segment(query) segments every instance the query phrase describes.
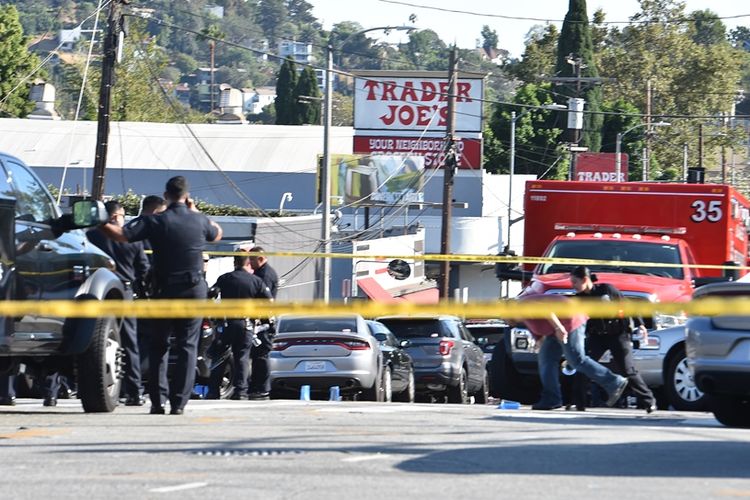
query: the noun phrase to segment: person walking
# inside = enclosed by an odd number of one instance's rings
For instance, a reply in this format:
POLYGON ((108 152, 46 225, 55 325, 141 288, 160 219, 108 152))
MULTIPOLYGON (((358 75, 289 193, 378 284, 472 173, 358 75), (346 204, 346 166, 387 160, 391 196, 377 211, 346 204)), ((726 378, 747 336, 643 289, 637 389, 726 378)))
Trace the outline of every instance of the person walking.
MULTIPOLYGON (((234 363, 233 392, 231 399, 248 399, 248 386, 249 354, 253 345, 253 333, 254 321, 248 318, 232 318, 225 321, 224 333, 231 345, 234 363)), ((261 278, 253 274, 250 262, 250 256, 234 256, 234 270, 219 277, 215 285, 220 291, 222 299, 262 299, 273 300, 271 291, 261 278)), ((212 387, 211 393, 218 396, 218 389, 212 387)))
MULTIPOLYGON (((270 379, 269 356, 272 346, 270 330, 259 334, 260 343, 251 347, 250 358, 252 367, 249 385, 250 392, 249 399, 254 400, 264 400, 269 399, 270 391, 270 379)), ((278 276, 276 272, 270 265, 265 255, 251 255, 250 264, 255 275, 262 279, 269 289, 274 299, 278 296, 278 276)), ((262 253, 266 251, 258 245, 250 249, 251 253, 262 253)))
MULTIPOLYGON (((538 357, 538 363, 542 389, 540 400, 532 406, 532 410, 552 410, 562 407, 562 397, 559 376, 560 360, 563 356, 574 369, 583 373, 609 393, 608 406, 614 405, 621 396, 627 385, 627 379, 615 374, 586 355, 585 350, 585 333, 587 317, 581 313, 568 318, 560 318, 553 312, 541 318, 527 318, 522 321, 537 341, 541 341, 538 357)), ((517 299, 523 301, 533 301, 541 303, 570 301, 568 297, 556 294, 545 295, 539 289, 535 281, 526 288, 517 299)))
MULTIPOLYGON (((608 349, 611 353, 614 366, 619 373, 627 377, 629 388, 637 399, 640 407, 651 413, 656 410, 656 401, 652 392, 644 381, 635 367, 633 360, 631 332, 636 328, 645 339, 648 334, 645 326, 640 318, 619 318, 589 318, 586 327, 586 345, 588 355, 594 359, 599 359, 608 349)), ((597 277, 585 266, 578 266, 570 274, 570 279, 577 296, 584 298, 594 298, 607 301, 619 301, 624 299, 623 294, 615 286, 605 283, 598 283, 597 277)))
MULTIPOLYGON (((149 267, 149 262, 144 251, 144 245, 141 241, 130 243, 113 241, 109 239, 101 228, 94 228, 86 232, 88 240, 106 253, 115 263, 115 273, 125 285, 126 292, 133 296, 135 283, 145 282, 149 267)), ((142 406, 144 402, 141 393, 141 354, 138 341, 136 318, 127 317, 122 319, 121 340, 125 355, 124 380, 123 389, 126 406, 142 406)), ((109 224, 124 227, 125 209, 118 201, 113 200, 105 203, 105 208, 109 216, 109 224)))
MULTIPOLYGON (((220 241, 222 234, 221 227, 199 212, 190 198, 188 182, 182 175, 170 178, 166 184, 164 196, 168 203, 168 208, 160 214, 147 216, 125 228, 110 224, 102 225, 107 236, 118 241, 140 241, 148 239, 153 247, 154 267, 155 298, 166 299, 206 299, 208 288, 204 278, 202 253, 205 242, 220 241)), ((165 409, 161 396, 162 392, 167 392, 170 405, 170 414, 181 415, 190 397, 194 385, 197 350, 202 318, 174 318, 157 320, 149 344, 149 360, 151 375, 149 390, 152 414, 165 414, 165 409), (175 338, 176 364, 174 374, 167 385, 167 367, 171 335, 175 338)))

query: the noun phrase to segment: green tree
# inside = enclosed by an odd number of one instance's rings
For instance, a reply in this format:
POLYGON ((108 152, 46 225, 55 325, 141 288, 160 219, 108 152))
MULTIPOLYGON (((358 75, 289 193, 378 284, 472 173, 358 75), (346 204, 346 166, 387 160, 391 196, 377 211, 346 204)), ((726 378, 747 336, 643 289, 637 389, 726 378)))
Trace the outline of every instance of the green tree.
POLYGON ((297 104, 295 98, 294 91, 296 87, 298 77, 295 63, 291 60, 287 58, 282 65, 279 71, 276 88, 276 98, 275 102, 276 120, 276 125, 286 125, 295 124, 297 104))
POLYGON ((289 19, 289 13, 285 4, 284 0, 260 0, 258 3, 258 10, 256 16, 256 21, 262 29, 268 40, 269 44, 274 48, 276 44, 281 33, 280 29, 289 19))
POLYGON ((321 116, 321 104, 320 93, 315 72, 311 67, 305 67, 300 76, 293 93, 294 101, 296 105, 295 120, 295 124, 311 124, 316 125, 320 124, 321 116))
POLYGON ((506 67, 508 73, 523 82, 540 82, 545 78, 554 75, 557 56, 557 44, 559 36, 559 32, 555 25, 550 24, 545 26, 539 25, 533 27, 526 36, 525 47, 522 57, 520 61, 511 61, 506 67))
MULTIPOLYGON (((559 161, 558 143, 561 132, 561 126, 564 122, 564 114, 553 110, 526 108, 501 104, 496 106, 488 124, 492 135, 489 135, 491 151, 487 155, 487 144, 485 144, 485 168, 492 173, 505 173, 509 172, 510 154, 511 112, 516 110, 515 173, 543 175, 548 178, 557 178, 563 176, 566 171, 566 163, 559 161)), ((527 83, 519 87, 514 98, 514 103, 522 105, 539 107, 553 103, 550 94, 550 84, 527 83)))
POLYGON ((691 31, 691 35, 694 42, 701 45, 712 45, 722 43, 726 41, 726 27, 717 14, 708 9, 704 10, 691 12, 690 18, 692 22, 691 31))
MULTIPOLYGON (((556 75, 564 77, 579 76, 586 77, 599 77, 593 51, 593 44, 588 20, 585 0, 570 0, 569 9, 566 15, 558 42, 556 70, 556 75), (570 64, 571 58, 576 64, 570 64)), ((598 152, 601 146, 601 138, 602 116, 599 112, 601 107, 602 97, 601 89, 597 86, 590 85, 582 87, 578 87, 574 85, 563 88, 560 92, 571 97, 580 97, 584 99, 586 104, 582 131, 579 143, 593 152, 598 152)))
POLYGON ((484 25, 481 30, 482 42, 482 47, 487 51, 493 50, 497 49, 498 45, 499 39, 498 35, 496 31, 491 29, 488 25, 484 25))
POLYGON ((621 146, 621 153, 627 154, 629 159, 628 168, 629 180, 633 181, 642 180, 642 162, 640 161, 644 143, 644 135, 645 127, 638 127, 644 123, 640 115, 640 110, 635 106, 622 99, 616 101, 603 103, 602 109, 605 113, 602 129, 602 145, 601 152, 616 153, 616 144, 617 134, 632 129, 628 134, 622 137, 621 146))
MULTIPOLYGON (((25 117, 35 106, 28 100, 32 71, 40 64, 37 56, 28 52, 27 47, 28 39, 24 35, 17 9, 12 5, 0 5, 0 113, 8 116, 17 117, 25 117)), ((37 75, 42 77, 47 75, 37 75)))
POLYGON ((448 48, 446 45, 434 31, 427 29, 413 32, 409 34, 409 41, 405 44, 401 44, 400 49, 406 58, 415 68, 427 70, 447 70, 448 62, 448 48))

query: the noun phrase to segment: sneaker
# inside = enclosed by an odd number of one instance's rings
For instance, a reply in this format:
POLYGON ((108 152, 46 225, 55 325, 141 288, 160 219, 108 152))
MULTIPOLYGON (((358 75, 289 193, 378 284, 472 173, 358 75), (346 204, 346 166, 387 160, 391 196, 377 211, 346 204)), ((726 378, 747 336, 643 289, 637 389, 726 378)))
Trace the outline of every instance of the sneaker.
POLYGON ((268 392, 253 392, 255 393, 250 393, 248 399, 251 400, 269 400, 270 396, 268 392))
POLYGON ((612 393, 610 395, 606 403, 607 407, 613 407, 619 400, 627 386, 628 382, 626 378, 622 378, 622 379, 616 390, 612 393))
POLYGON ((4 398, 0 398, 0 406, 15 406, 16 404, 15 397, 2 397, 4 398))
POLYGON ((646 407, 645 409, 648 414, 654 413, 657 409, 656 405, 655 404, 651 404, 647 406, 646 407))

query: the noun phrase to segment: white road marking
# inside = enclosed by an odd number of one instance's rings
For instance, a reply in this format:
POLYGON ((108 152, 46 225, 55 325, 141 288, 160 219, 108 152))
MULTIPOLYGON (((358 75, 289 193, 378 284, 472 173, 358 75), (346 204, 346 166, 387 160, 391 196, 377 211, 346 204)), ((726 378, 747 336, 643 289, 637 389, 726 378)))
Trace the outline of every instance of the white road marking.
POLYGON ((197 482, 193 483, 188 483, 180 485, 171 486, 156 488, 149 490, 150 492, 161 493, 167 493, 176 491, 180 491, 189 489, 193 489, 207 486, 209 484, 205 482, 197 482))
POLYGON ((351 463, 358 462, 383 459, 390 458, 390 455, 386 454, 376 454, 372 455, 367 455, 351 457, 345 458, 340 461, 347 462, 351 463))

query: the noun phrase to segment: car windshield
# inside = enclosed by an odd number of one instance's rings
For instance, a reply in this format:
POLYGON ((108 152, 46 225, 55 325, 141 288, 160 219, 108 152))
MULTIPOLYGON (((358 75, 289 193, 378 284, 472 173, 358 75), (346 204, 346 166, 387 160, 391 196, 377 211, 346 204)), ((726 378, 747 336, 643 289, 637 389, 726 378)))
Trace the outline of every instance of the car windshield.
POLYGON ((415 319, 380 319, 379 321, 384 324, 400 339, 419 338, 435 338, 448 335, 441 326, 441 322, 437 320, 427 319, 423 320, 415 319))
POLYGON ((324 317, 312 317, 308 318, 281 318, 278 329, 279 333, 320 331, 331 332, 357 332, 357 320, 353 317, 338 318, 324 317))
MULTIPOLYGON (((603 241, 582 240, 578 241, 559 241, 551 248, 546 257, 587 259, 603 261, 640 262, 654 263, 681 264, 679 249, 676 244, 663 244, 638 241, 603 241)), ((611 265, 593 264, 588 266, 592 272, 608 272, 657 276, 678 279, 684 278, 683 267, 651 267, 632 265, 611 265)), ((568 273, 575 268, 576 264, 541 264, 539 274, 568 273)))

